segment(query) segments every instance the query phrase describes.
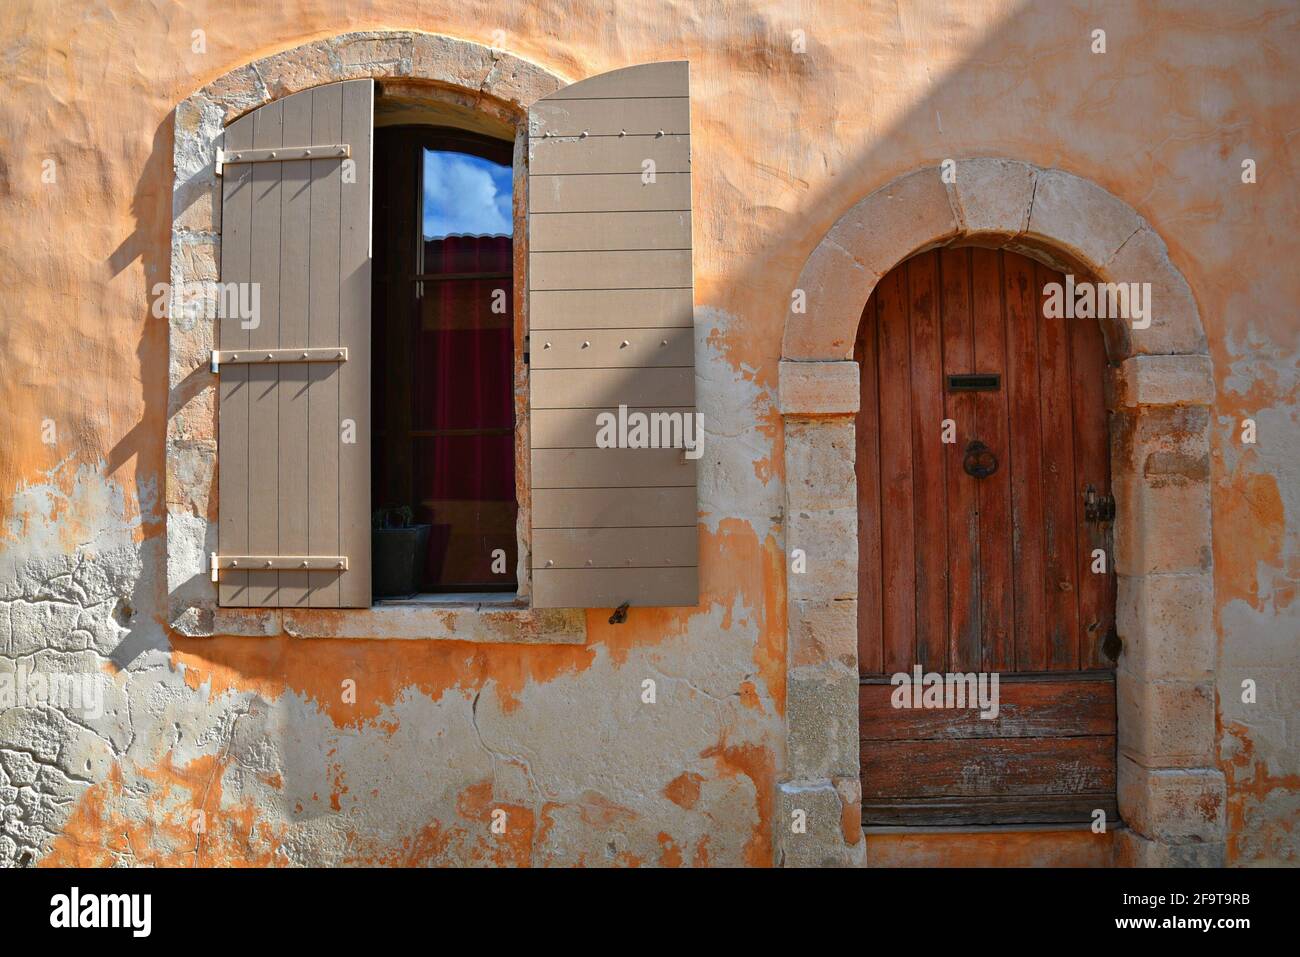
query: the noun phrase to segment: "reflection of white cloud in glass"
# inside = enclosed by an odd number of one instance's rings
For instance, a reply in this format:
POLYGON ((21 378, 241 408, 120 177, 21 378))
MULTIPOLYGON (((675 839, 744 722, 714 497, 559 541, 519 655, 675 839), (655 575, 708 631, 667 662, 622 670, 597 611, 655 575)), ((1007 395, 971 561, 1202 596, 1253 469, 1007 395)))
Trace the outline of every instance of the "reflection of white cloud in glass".
POLYGON ((426 239, 434 239, 453 234, 512 235, 511 188, 511 169, 474 155, 451 152, 424 150, 423 203, 423 234, 426 239))

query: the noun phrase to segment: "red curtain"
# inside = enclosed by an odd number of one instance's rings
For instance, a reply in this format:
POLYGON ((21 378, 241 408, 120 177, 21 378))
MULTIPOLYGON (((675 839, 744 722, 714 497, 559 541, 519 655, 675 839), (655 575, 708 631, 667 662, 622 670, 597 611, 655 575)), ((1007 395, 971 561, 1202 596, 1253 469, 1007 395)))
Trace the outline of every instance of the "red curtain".
POLYGON ((504 273, 506 277, 486 279, 448 279, 424 282, 412 338, 415 345, 412 420, 418 520, 432 524, 428 573, 430 586, 446 587, 514 583, 515 529, 514 408, 513 397, 512 242, 509 236, 453 236, 425 242, 423 272, 427 274, 504 273), (492 571, 492 552, 499 548, 505 550, 507 575, 492 571), (435 431, 441 434, 420 436, 419 431, 435 431))

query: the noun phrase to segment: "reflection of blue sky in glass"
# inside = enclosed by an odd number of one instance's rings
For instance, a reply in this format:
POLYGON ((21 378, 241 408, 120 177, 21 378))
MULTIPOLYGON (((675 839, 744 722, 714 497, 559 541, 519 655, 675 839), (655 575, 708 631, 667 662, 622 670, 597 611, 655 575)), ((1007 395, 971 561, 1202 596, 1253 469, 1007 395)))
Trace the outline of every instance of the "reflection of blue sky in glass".
POLYGON ((512 235, 511 193, 512 189, 511 168, 474 155, 425 149, 424 155, 423 190, 423 234, 425 239, 436 239, 453 234, 494 235, 512 235))

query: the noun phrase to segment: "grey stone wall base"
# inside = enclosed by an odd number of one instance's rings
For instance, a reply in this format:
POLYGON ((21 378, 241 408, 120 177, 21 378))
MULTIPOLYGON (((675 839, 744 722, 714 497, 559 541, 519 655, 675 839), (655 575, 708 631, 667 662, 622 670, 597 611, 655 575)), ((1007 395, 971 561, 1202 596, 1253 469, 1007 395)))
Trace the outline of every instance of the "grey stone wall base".
POLYGON ((1185 844, 1172 844, 1150 839, 1129 828, 1124 828, 1115 833, 1114 864, 1121 867, 1159 867, 1163 868, 1222 867, 1225 862, 1226 850, 1224 842, 1216 842, 1185 844))
POLYGON ((861 800, 856 781, 823 779, 809 782, 787 782, 779 785, 775 841, 778 865, 789 867, 856 867, 864 863, 866 842, 861 833, 860 814, 854 805, 861 800), (852 846, 846 842, 846 826, 856 833, 858 839, 852 846))

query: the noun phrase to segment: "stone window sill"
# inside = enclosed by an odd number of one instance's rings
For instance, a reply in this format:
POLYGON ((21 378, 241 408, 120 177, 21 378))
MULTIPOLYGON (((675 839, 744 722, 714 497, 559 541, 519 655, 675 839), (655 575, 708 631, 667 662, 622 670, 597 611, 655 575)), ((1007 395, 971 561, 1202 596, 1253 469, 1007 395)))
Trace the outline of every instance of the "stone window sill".
POLYGON ((521 604, 516 596, 493 593, 420 595, 409 599, 382 600, 368 609, 187 608, 172 624, 178 632, 191 637, 234 636, 260 637, 333 638, 356 640, 436 640, 484 643, 544 644, 585 644, 587 637, 585 610, 579 609, 534 609, 521 604))

